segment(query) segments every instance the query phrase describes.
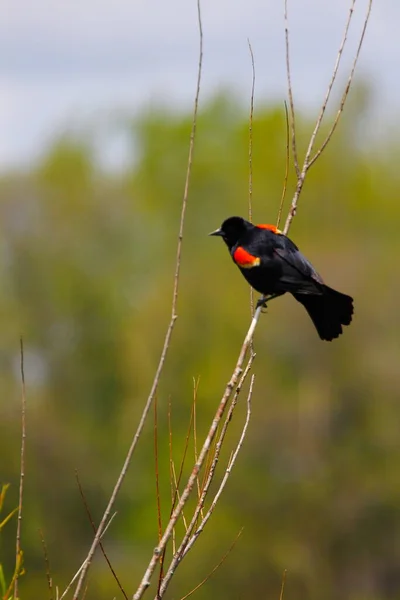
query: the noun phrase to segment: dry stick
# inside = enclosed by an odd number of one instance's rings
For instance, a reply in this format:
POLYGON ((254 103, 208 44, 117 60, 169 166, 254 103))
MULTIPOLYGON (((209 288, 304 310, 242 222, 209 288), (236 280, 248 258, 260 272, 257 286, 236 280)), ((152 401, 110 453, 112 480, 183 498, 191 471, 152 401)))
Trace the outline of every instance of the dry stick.
POLYGON ((316 123, 315 128, 310 140, 310 151, 312 151, 316 136, 326 111, 326 109, 330 96, 337 74, 340 64, 344 48, 346 44, 349 29, 352 17, 354 12, 354 8, 356 0, 352 0, 351 6, 349 10, 349 15, 345 27, 344 33, 338 52, 331 79, 328 85, 327 91, 319 114, 316 123))
POLYGON ((133 597, 133 600, 139 600, 149 586, 151 577, 155 569, 157 562, 157 558, 164 549, 170 537, 176 522, 195 484, 196 479, 210 448, 223 415, 228 401, 234 388, 237 384, 242 371, 243 363, 261 313, 261 306, 256 311, 246 336, 240 352, 238 360, 230 380, 227 385, 202 448, 199 454, 198 460, 194 466, 178 503, 165 530, 163 537, 158 546, 155 550, 140 584, 136 592, 133 597))
MULTIPOLYGON (((246 418, 238 444, 229 461, 223 478, 211 504, 205 516, 184 550, 182 558, 187 554, 196 541, 211 516, 220 497, 226 485, 244 441, 251 415, 251 402, 255 377, 253 373, 251 380, 247 400, 247 409, 246 418)), ((232 404, 226 418, 226 426, 228 425, 235 405, 232 402, 232 404)), ((223 438, 222 437, 221 443, 222 445, 223 438)), ((251 365, 250 363, 249 368, 250 370, 251 365)))
POLYGON ((192 126, 189 147, 187 170, 182 205, 177 250, 172 302, 171 319, 167 330, 161 355, 152 386, 135 434, 115 486, 108 503, 87 556, 84 562, 74 594, 73 599, 78 600, 86 575, 115 502, 129 467, 135 449, 141 434, 157 389, 159 381, 164 365, 177 315, 177 306, 182 248, 184 226, 186 211, 190 178, 193 159, 195 135, 196 131, 198 106, 200 91, 201 76, 203 55, 203 36, 200 6, 200 0, 198 0, 197 4, 199 35, 199 59, 197 81, 192 126))
MULTIPOLYGON (((190 435, 191 434, 192 424, 194 417, 194 405, 192 405, 191 413, 185 443, 183 455, 180 466, 178 478, 176 476, 175 465, 172 456, 172 430, 170 426, 170 469, 172 478, 171 479, 171 486, 174 485, 174 491, 172 495, 172 500, 170 514, 170 519, 176 503, 176 501, 180 499, 179 492, 179 487, 187 454, 190 435)), ((160 586, 163 574, 163 569, 164 565, 166 548, 165 548, 160 559, 159 587, 160 586)), ((182 510, 182 519, 186 531, 187 527, 185 516, 182 510)), ((159 540, 161 539, 162 531, 160 528, 159 533, 159 540)))
POLYGON ((282 580, 281 587, 280 596, 279 600, 283 600, 286 577, 287 570, 285 569, 282 576, 282 580))
POLYGON ((26 392, 24 366, 24 352, 23 339, 21 335, 20 340, 20 368, 22 388, 21 424, 21 442, 20 465, 19 501, 17 522, 16 545, 16 575, 14 583, 14 598, 18 598, 18 585, 19 573, 17 570, 18 565, 21 564, 21 537, 22 515, 23 492, 24 488, 25 466, 25 453, 26 431, 26 392))
MULTIPOLYGON (((158 419, 157 410, 158 398, 156 393, 154 401, 154 443, 155 465, 156 494, 157 511, 158 523, 158 540, 160 540, 162 536, 162 528, 161 505, 160 495, 159 476, 158 446, 158 419)), ((163 557, 160 557, 159 584, 159 586, 163 576, 163 557)))
POLYGON ((336 115, 335 119, 327 136, 320 148, 309 162, 309 168, 314 163, 323 151, 329 142, 333 134, 340 119, 350 88, 363 43, 372 7, 372 0, 370 0, 360 39, 356 54, 348 80, 341 101, 340 106, 336 115))
MULTIPOLYGON (((249 221, 252 222, 252 203, 253 181, 253 167, 252 163, 253 159, 253 122, 254 102, 255 80, 255 66, 253 50, 249 39, 247 40, 251 58, 252 70, 252 82, 250 104, 249 127, 249 168, 248 209, 249 221)), ((254 316, 254 295, 253 288, 250 286, 250 303, 251 315, 254 316)), ((251 350, 253 353, 253 346, 251 350)))
POLYGON ((39 530, 39 534, 41 538, 41 541, 43 549, 45 563, 46 569, 46 576, 48 585, 49 593, 49 600, 53 600, 53 589, 51 573, 47 547, 42 530, 39 530))
POLYGON ((279 229, 282 212, 285 198, 287 189, 287 185, 289 169, 290 150, 289 145, 290 141, 289 126, 289 118, 287 104, 284 100, 285 113, 286 129, 286 150, 285 173, 283 186, 280 204, 277 219, 277 223, 276 227, 279 229))
POLYGON ((254 57, 252 47, 250 42, 248 39, 248 44, 251 58, 252 68, 252 80, 251 95, 250 104, 249 127, 249 186, 248 207, 249 221, 252 222, 252 201, 253 179, 252 159, 253 157, 253 121, 254 101, 255 79, 255 68, 254 57))
POLYGON ((158 448, 158 427, 157 404, 157 394, 154 403, 154 442, 155 464, 156 488, 157 514, 158 518, 158 531, 159 539, 161 538, 162 532, 161 504, 160 499, 159 474, 158 448))
MULTIPOLYGON (((197 445, 197 420, 196 407, 197 393, 199 382, 198 380, 193 379, 194 386, 193 409, 193 435, 194 457, 196 463, 198 458, 197 445)), ((198 498, 200 498, 201 492, 199 479, 197 479, 197 486, 198 498)))
MULTIPOLYGON (((57 600, 62 600, 66 597, 72 586, 78 578, 82 571, 88 559, 86 558, 77 571, 64 591, 60 597, 58 597, 58 588, 56 588, 57 590, 57 600)), ((118 512, 114 512, 111 516, 108 522, 105 527, 100 539, 102 539, 107 531, 117 513, 118 512)))
POLYGON ((285 0, 284 7, 285 33, 286 66, 288 89, 289 100, 290 108, 292 139, 292 148, 294 165, 296 173, 298 179, 300 175, 300 170, 297 151, 296 133, 295 124, 295 112, 291 79, 290 61, 289 42, 288 12, 287 9, 287 0, 285 0))
MULTIPOLYGON (((173 455, 172 446, 172 435, 171 412, 171 398, 169 398, 168 407, 168 420, 169 442, 169 454, 170 476, 171 498, 171 507, 174 503, 174 497, 176 487, 174 487, 174 481, 173 477, 174 471, 173 455)), ((173 554, 175 551, 175 528, 172 534, 172 548, 173 554)))
MULTIPOLYGON (((330 91, 336 76, 338 66, 347 37, 347 33, 353 9, 354 0, 352 6, 346 25, 343 39, 338 52, 338 59, 336 62, 332 78, 329 84, 323 107, 322 107, 315 124, 306 153, 302 169, 298 177, 295 191, 283 232, 286 235, 289 229, 297 208, 298 200, 302 190, 307 173, 310 167, 317 159, 331 138, 341 114, 348 95, 353 78, 366 31, 372 6, 372 0, 370 0, 361 35, 358 47, 350 74, 341 102, 336 118, 330 133, 320 149, 312 159, 310 159, 316 137, 320 128, 326 106, 325 102, 329 99, 330 91)), ((292 138, 295 133, 292 129, 292 138)), ((285 7, 288 1, 285 0, 285 7)), ((289 91, 289 98, 292 92, 289 91)))
MULTIPOLYGON (((190 548, 204 528, 200 526, 191 538, 192 533, 196 526, 200 512, 203 506, 214 475, 225 435, 235 406, 243 384, 250 370, 255 354, 251 354, 245 370, 236 389, 235 394, 228 412, 220 435, 216 446, 213 459, 208 476, 203 488, 201 497, 196 506, 192 519, 183 539, 169 566, 161 587, 159 593, 161 597, 165 592, 171 580, 178 565, 186 554, 189 541, 191 541, 190 548)), ((252 385, 250 392, 252 394, 252 385)))
MULTIPOLYGON (((78 472, 76 469, 75 474, 79 491, 90 523, 94 532, 96 532, 96 527, 94 523, 90 509, 85 495, 80 481, 78 472)), ((125 599, 128 600, 127 594, 124 590, 120 581, 105 551, 103 544, 100 539, 99 546, 110 570, 117 584, 125 599)))
POLYGON ((183 597, 179 600, 185 600, 189 597, 205 584, 223 563, 231 552, 236 544, 243 531, 243 527, 238 533, 236 537, 227 551, 220 560, 214 567, 211 571, 199 584, 183 597))

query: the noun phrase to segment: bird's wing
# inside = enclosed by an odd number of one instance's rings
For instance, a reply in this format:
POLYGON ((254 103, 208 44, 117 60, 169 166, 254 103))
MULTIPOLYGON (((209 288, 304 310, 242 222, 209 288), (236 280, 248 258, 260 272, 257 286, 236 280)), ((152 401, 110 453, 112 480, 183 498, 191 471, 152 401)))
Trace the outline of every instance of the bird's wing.
POLYGON ((300 293, 302 290, 304 293, 315 292, 318 287, 323 284, 323 280, 308 260, 302 254, 292 242, 286 238, 289 243, 285 243, 284 247, 278 247, 274 249, 274 255, 282 262, 282 270, 281 283, 288 285, 288 287, 296 287, 300 293))

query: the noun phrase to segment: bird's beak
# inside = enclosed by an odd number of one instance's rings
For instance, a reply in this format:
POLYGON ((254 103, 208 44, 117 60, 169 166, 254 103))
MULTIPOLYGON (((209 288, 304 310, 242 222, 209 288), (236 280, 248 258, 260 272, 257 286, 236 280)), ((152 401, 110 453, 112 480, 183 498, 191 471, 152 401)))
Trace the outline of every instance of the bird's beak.
POLYGON ((223 232, 220 228, 210 233, 209 232, 209 236, 223 236, 223 232))

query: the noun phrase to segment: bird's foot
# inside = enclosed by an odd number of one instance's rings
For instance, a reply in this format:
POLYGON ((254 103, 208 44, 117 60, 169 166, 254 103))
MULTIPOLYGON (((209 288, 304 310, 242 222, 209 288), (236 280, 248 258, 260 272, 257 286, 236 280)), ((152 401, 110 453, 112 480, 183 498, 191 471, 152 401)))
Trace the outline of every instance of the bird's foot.
POLYGON ((257 301, 256 308, 257 309, 261 307, 266 309, 267 307, 267 302, 271 301, 273 299, 278 297, 282 295, 282 293, 274 293, 276 294, 265 295, 261 296, 259 300, 257 301))
POLYGON ((257 309, 261 307, 266 309, 267 307, 267 305, 268 297, 263 295, 263 297, 262 295, 258 301, 257 300, 256 309, 257 309))

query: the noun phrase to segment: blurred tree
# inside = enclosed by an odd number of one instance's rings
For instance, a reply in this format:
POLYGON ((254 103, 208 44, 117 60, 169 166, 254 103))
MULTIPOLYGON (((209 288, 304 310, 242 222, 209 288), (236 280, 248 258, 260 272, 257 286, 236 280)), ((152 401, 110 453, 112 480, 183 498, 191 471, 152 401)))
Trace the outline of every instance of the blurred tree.
MULTIPOLYGON (((169 597, 181 597, 210 571, 244 525, 244 534, 226 562, 196 596, 202 598, 278 597, 282 572, 288 568, 286 598, 314 600, 337 598, 387 600, 399 598, 400 522, 400 491, 398 426, 399 346, 398 279, 395 274, 400 244, 396 225, 399 217, 397 145, 380 143, 379 153, 363 144, 356 110, 365 103, 362 95, 348 112, 333 141, 310 175, 290 234, 330 284, 355 296, 356 318, 341 340, 322 345, 303 310, 289 297, 272 304, 257 330, 253 417, 243 451, 210 527, 173 583, 169 597)), ((29 173, 4 174, 0 183, 1 274, 3 283, 0 298, 1 339, 0 470, 3 480, 13 484, 6 501, 16 505, 19 463, 19 408, 18 337, 24 333, 28 401, 28 440, 23 530, 27 575, 20 583, 25 598, 42 597, 47 585, 38 528, 44 529, 54 576, 62 585, 77 569, 92 536, 73 473, 77 468, 96 522, 103 509, 149 389, 169 315, 178 222, 187 158, 190 117, 161 109, 144 115, 130 125, 136 151, 128 171, 115 178, 98 170, 88 141, 65 137, 56 141, 40 164, 29 173)), ((169 509, 167 405, 171 397, 175 458, 179 461, 189 417, 194 378, 199 378, 198 425, 200 438, 237 356, 249 319, 248 290, 221 246, 205 236, 230 214, 246 214, 248 187, 248 116, 225 94, 214 99, 201 111, 185 233, 178 320, 173 345, 158 393, 162 506, 165 516, 169 509)), ((124 585, 131 591, 152 549, 157 535, 152 427, 149 422, 118 502, 119 513, 107 534, 106 546, 124 585)), ((258 107, 254 117, 254 220, 275 222, 282 186, 285 156, 285 121, 283 109, 258 107)), ((88 598, 102 599, 118 593, 106 566, 99 560, 93 568, 88 598)), ((1 549, 7 568, 12 569, 13 528, 8 527, 1 549)), ((298 117, 300 142, 313 124, 298 117)), ((240 410, 232 423, 232 440, 240 425, 240 410)))

